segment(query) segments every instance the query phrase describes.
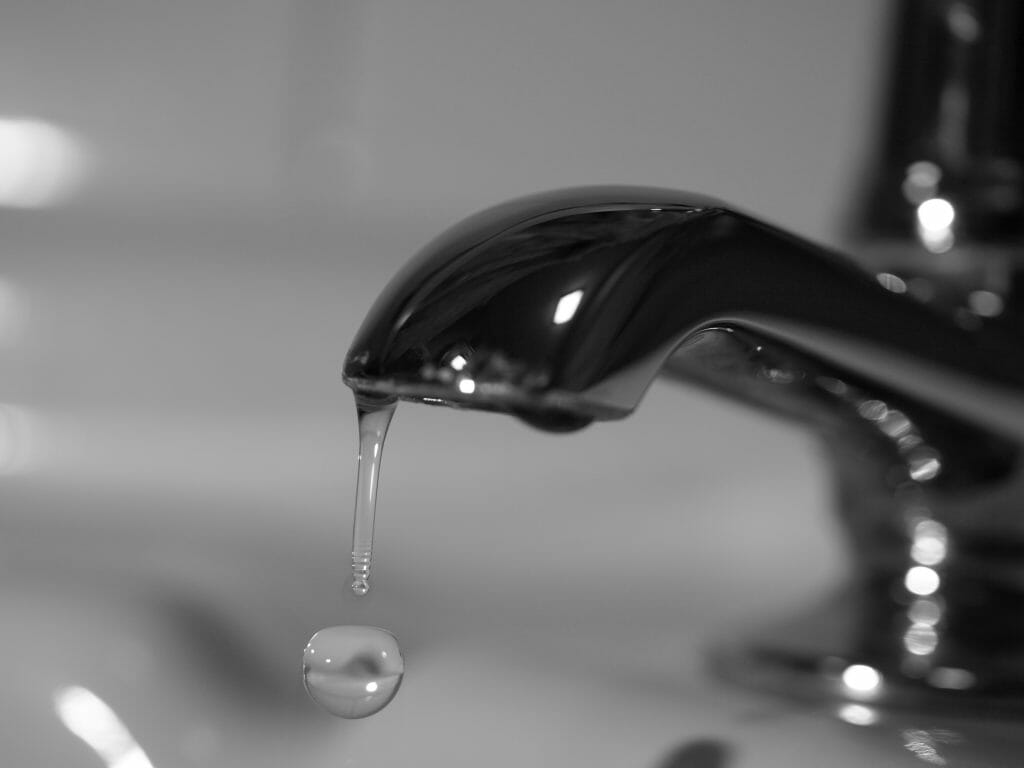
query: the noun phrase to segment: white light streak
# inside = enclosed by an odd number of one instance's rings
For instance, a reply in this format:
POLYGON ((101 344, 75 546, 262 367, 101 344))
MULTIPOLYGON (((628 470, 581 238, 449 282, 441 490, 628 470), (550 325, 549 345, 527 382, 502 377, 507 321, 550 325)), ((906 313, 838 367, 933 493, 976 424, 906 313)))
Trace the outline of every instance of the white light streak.
POLYGON ((152 763, 126 727, 111 708, 93 692, 81 686, 69 686, 58 690, 54 696, 54 705, 56 713, 67 729, 93 749, 109 768, 153 768, 152 763))

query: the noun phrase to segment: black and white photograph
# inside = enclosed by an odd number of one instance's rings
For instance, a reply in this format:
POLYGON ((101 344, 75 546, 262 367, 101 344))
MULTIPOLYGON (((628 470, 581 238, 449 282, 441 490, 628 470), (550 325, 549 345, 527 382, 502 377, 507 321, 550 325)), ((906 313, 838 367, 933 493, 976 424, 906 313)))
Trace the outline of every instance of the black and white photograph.
POLYGON ((0 0, 0 767, 36 768, 1024 768, 1024 2, 1010 0, 0 0))

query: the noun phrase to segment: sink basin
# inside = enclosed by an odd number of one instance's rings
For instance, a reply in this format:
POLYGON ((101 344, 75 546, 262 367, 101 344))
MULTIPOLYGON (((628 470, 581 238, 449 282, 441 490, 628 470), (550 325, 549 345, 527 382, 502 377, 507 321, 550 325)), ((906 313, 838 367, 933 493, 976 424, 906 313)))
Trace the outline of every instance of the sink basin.
POLYGON ((24 459, 6 465, 0 591, 5 621, 0 746, 9 765, 141 766, 489 765, 640 766, 829 766, 1015 765, 1024 741, 1012 724, 948 721, 920 713, 883 713, 864 707, 837 711, 757 694, 713 677, 705 651, 750 625, 804 603, 838 583, 846 565, 827 515, 815 447, 804 433, 695 391, 659 383, 633 418, 568 436, 540 436, 515 420, 401 405, 389 438, 378 513, 374 591, 363 600, 346 593, 356 445, 354 407, 339 375, 344 346, 382 282, 437 222, 398 231, 379 222, 153 221, 131 233, 72 219, 17 222, 3 279, 18 303, 18 330, 3 347, 7 441, 24 459), (388 709, 362 722, 335 721, 306 699, 298 670, 304 643, 314 630, 340 623, 376 624, 397 634, 408 666, 402 689, 388 709), (365 249, 366 258, 335 258, 338 242, 365 249))

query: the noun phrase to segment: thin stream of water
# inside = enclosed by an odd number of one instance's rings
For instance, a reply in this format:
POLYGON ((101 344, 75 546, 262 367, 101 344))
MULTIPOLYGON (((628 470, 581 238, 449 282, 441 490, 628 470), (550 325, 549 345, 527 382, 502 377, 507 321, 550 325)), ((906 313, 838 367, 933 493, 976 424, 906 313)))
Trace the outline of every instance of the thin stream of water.
POLYGON ((352 591, 358 595, 365 595, 370 589, 369 577, 371 565, 376 505, 384 440, 397 404, 395 400, 373 400, 356 393, 356 401, 359 429, 359 450, 352 544, 352 591))

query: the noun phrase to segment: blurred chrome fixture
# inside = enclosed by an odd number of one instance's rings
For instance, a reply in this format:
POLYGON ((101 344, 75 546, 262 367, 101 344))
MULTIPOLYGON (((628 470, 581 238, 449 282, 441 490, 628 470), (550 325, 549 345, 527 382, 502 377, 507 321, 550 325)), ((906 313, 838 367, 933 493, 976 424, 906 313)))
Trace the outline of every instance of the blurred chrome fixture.
POLYGON ((905 0, 900 4, 894 40, 893 75, 889 80, 888 113, 878 156, 880 161, 867 186, 860 212, 860 228, 875 236, 905 237, 916 231, 930 251, 952 248, 953 239, 943 240, 942 233, 965 243, 999 243, 1024 234, 1024 78, 1024 7, 1012 0, 905 0))
MULTIPOLYGON (((935 90, 965 133, 956 133, 947 121, 923 122, 917 133, 939 132, 937 149, 908 165, 899 186, 909 213, 886 232, 889 246, 873 250, 869 268, 709 199, 670 190, 631 187, 574 189, 522 198, 478 214, 440 235, 391 282, 370 312, 345 359, 345 381, 357 391, 409 400, 507 412, 545 430, 566 431, 630 414, 659 373, 698 383, 806 424, 818 433, 833 465, 838 512, 849 537, 856 569, 850 586, 812 610, 722 655, 723 669, 744 681, 802 695, 839 697, 862 722, 876 704, 1011 710, 1024 708, 1024 479, 1021 467, 1024 421, 1024 336, 1015 294, 1019 217, 997 215, 976 200, 962 204, 961 186, 945 187, 943 179, 975 177, 957 164, 973 156, 948 149, 972 147, 962 92, 935 90)), ((1011 3, 912 3, 910 20, 925 25, 954 49, 1004 37, 988 23, 1022 16, 1011 3)))

